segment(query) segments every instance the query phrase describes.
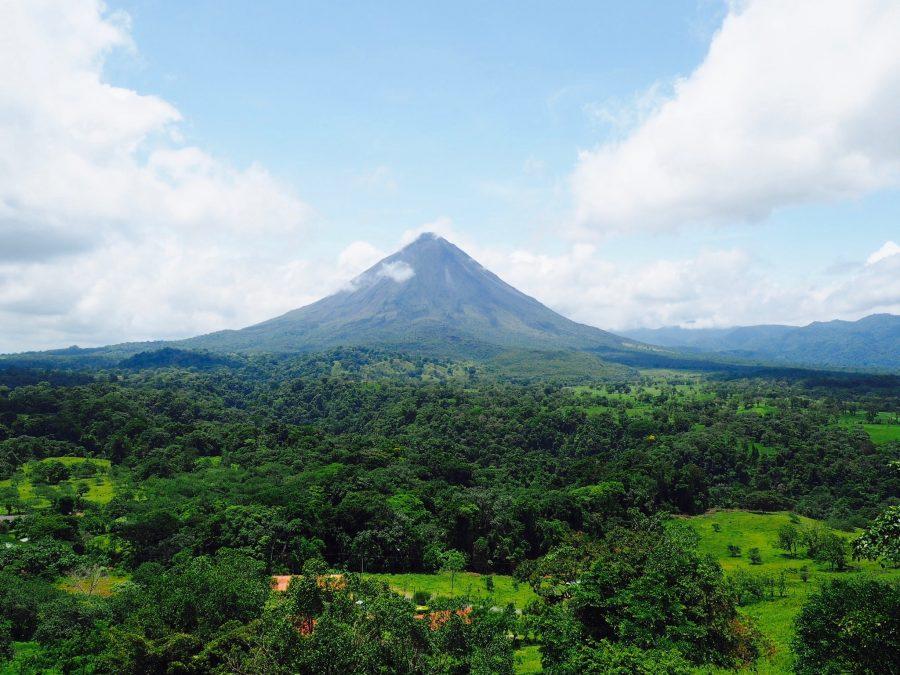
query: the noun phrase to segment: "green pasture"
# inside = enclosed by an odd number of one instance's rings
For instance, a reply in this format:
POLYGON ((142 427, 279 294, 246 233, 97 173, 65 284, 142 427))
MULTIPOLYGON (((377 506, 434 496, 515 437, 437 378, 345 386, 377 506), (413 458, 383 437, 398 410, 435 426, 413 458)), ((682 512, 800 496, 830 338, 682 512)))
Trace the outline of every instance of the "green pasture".
POLYGON ((839 422, 845 426, 862 428, 869 436, 874 445, 881 445, 893 441, 900 441, 900 423, 895 422, 898 418, 895 413, 879 412, 876 417, 876 423, 868 423, 866 415, 862 411, 855 414, 845 414, 841 416, 839 422))
POLYGON ((756 414, 762 416, 767 416, 777 412, 778 409, 774 406, 762 403, 758 403, 747 407, 742 406, 737 410, 738 414, 756 414))
POLYGON ((609 412, 621 411, 627 418, 646 418, 652 414, 654 407, 654 399, 664 394, 674 395, 675 400, 700 402, 714 399, 717 395, 695 382, 677 382, 673 385, 661 380, 654 384, 631 385, 629 392, 619 391, 609 387, 594 385, 583 385, 570 387, 570 391, 574 394, 579 403, 579 407, 589 416, 609 412))
MULTIPOLYGON (((826 563, 818 563, 803 557, 802 549, 795 560, 777 547, 777 531, 782 525, 793 524, 797 529, 821 524, 814 520, 797 515, 793 523, 789 513, 755 513, 744 511, 717 511, 688 519, 700 536, 699 549, 717 559, 727 573, 741 570, 764 574, 786 572, 786 595, 743 607, 740 611, 754 619, 761 630, 772 641, 774 652, 771 657, 760 659, 749 672, 769 674, 790 672, 791 658, 790 643, 793 636, 793 622, 809 595, 817 590, 824 581, 865 575, 900 581, 900 570, 883 568, 876 562, 851 562, 851 569, 844 572, 831 572, 826 563), (762 557, 762 565, 751 565, 748 556, 748 549, 758 547, 762 557), (730 557, 728 549, 730 543, 741 547, 742 555, 738 558, 730 557), (803 582, 798 573, 800 566, 806 566, 810 574, 809 581, 803 582)), ((851 540, 860 534, 835 531, 839 535, 851 540)), ((727 672, 702 669, 698 672, 727 672)))
POLYGON ((488 593, 485 583, 486 575, 470 572, 461 572, 456 574, 451 588, 451 577, 450 573, 424 574, 415 573, 401 574, 368 574, 364 576, 386 582, 392 590, 410 598, 418 591, 428 592, 433 597, 453 597, 477 599, 492 596, 495 606, 505 606, 510 603, 520 610, 537 597, 527 583, 518 583, 509 575, 492 575, 494 582, 494 593, 488 593))
POLYGON ((45 458, 39 462, 57 461, 71 467, 89 460, 97 466, 98 471, 95 476, 80 478, 73 477, 54 486, 35 483, 30 479, 31 469, 38 462, 28 462, 15 477, 0 481, 0 488, 15 486, 18 491, 19 500, 35 508, 46 508, 50 503, 50 497, 59 492, 70 492, 74 495, 79 485, 84 485, 89 489, 85 495, 85 500, 99 504, 109 503, 115 493, 115 486, 111 476, 111 462, 107 459, 102 459, 64 456, 45 458))

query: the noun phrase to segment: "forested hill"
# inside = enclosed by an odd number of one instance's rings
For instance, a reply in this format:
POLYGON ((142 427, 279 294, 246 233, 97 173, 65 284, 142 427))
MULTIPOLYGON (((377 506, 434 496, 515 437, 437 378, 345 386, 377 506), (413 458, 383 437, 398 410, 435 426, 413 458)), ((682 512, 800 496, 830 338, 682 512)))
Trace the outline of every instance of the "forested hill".
MULTIPOLYGON (((709 379, 700 374, 656 370, 569 387, 545 378, 527 384, 495 377, 482 365, 366 351, 341 350, 291 358, 249 357, 225 366, 170 352, 151 352, 125 369, 74 374, 0 367, 0 672, 53 672, 320 673, 324 672, 513 673, 514 650, 526 635, 548 672, 638 672, 690 673, 696 666, 749 667, 769 653, 768 639, 737 604, 762 588, 763 577, 730 575, 698 548, 696 532, 665 515, 692 516, 714 508, 796 512, 824 524, 805 530, 810 542, 803 550, 818 577, 848 569, 847 531, 889 517, 900 491, 894 468, 900 460, 900 398, 878 378, 802 384, 761 378, 709 379), (432 597, 421 586, 463 572, 487 575, 483 602, 468 592, 432 597), (406 597, 369 578, 375 572, 416 580, 406 597), (519 613, 494 594, 494 576, 520 599, 519 613), (282 592, 269 588, 272 575, 301 574, 282 592)), ((867 586, 839 597, 878 596, 880 605, 861 598, 868 622, 897 615, 889 586, 867 586)), ((748 561, 760 554, 749 532, 734 536, 725 524, 715 553, 725 556, 725 544, 745 547, 748 561)))
POLYGON ((623 334, 636 340, 675 349, 719 354, 723 356, 758 359, 771 362, 809 365, 823 367, 900 369, 900 316, 888 314, 877 314, 855 321, 814 322, 806 326, 764 325, 717 329, 687 329, 676 327, 624 331, 623 334))

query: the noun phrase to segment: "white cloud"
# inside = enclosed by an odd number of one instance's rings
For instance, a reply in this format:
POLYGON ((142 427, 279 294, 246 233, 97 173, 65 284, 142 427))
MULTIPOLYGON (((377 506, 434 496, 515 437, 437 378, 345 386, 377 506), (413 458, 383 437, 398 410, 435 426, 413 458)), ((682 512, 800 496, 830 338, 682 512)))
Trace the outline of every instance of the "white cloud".
POLYGON ((383 263, 379 268, 377 272, 377 276, 390 279, 398 283, 406 282, 415 275, 415 270, 407 263, 403 261, 397 261, 389 263, 383 263))
MULTIPOLYGON (((463 235, 454 228, 452 220, 449 217, 441 216, 418 227, 408 229, 403 232, 400 238, 400 247, 405 246, 412 242, 424 233, 431 233, 436 234, 450 241, 459 242, 463 242, 463 235)), ((457 245, 464 245, 460 243, 457 245)))
POLYGON ((305 250, 309 233, 309 209, 293 192, 256 163, 239 169, 181 140, 181 114, 172 104, 158 97, 111 85, 102 77, 106 61, 135 52, 127 15, 110 12, 98 1, 11 0, 0 4, 0 327, 0 351, 137 338, 181 336, 264 318, 336 287, 342 274, 358 271, 359 250, 347 254, 344 263, 291 262, 305 250))
POLYGON ((887 241, 884 245, 874 252, 867 258, 866 265, 873 265, 886 258, 900 254, 900 245, 899 245, 892 241, 887 241))
POLYGON ((704 249, 689 257, 662 259, 642 264, 622 264, 606 260, 594 245, 576 244, 557 256, 523 250, 509 252, 489 249, 475 250, 473 255, 506 281, 572 319, 606 329, 676 325, 699 327, 716 327, 776 322, 794 324, 838 318, 855 319, 876 312, 900 313, 900 254, 892 254, 860 269, 846 273, 825 288, 812 281, 808 284, 780 283, 765 274, 763 262, 741 249, 704 249))
MULTIPOLYGON (((900 26, 900 4, 887 0, 752 0, 733 4, 701 65, 687 77, 676 82, 672 96, 660 104, 652 95, 653 112, 648 115, 637 109, 637 125, 624 138, 582 153, 572 179, 578 224, 586 231, 662 230, 693 223, 718 224, 762 219, 778 207, 861 195, 900 182, 900 26)), ((617 123, 629 116, 600 109, 602 117, 617 123)))
POLYGON ((900 314, 900 246, 889 240, 880 248, 869 256, 865 266, 848 278, 820 291, 817 295, 823 306, 838 314, 851 317, 878 312, 900 314))

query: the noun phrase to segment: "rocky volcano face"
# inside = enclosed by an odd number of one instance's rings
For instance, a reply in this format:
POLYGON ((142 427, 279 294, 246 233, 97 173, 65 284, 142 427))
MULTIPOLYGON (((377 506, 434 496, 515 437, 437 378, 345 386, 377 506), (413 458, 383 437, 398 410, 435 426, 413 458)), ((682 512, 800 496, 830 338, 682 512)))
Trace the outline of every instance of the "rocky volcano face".
POLYGON ((473 350, 510 347, 540 349, 621 347, 624 340, 607 332, 569 320, 504 282, 453 244, 434 234, 423 234, 417 240, 363 272, 338 293, 265 322, 237 331, 224 331, 184 341, 183 345, 217 350, 254 351, 310 351, 337 346, 384 345, 430 352, 467 352, 473 350))

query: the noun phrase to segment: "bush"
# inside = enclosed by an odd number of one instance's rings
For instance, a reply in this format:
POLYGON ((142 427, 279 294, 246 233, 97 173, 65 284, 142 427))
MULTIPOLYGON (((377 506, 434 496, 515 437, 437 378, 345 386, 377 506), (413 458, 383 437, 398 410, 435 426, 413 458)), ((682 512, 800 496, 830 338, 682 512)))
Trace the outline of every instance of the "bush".
POLYGON ((900 660, 900 586, 865 579, 848 581, 836 580, 826 585, 805 604, 796 621, 793 647, 797 657, 796 672, 802 675, 849 673, 895 673, 900 660))
POLYGON ((749 493, 744 500, 744 507, 750 510, 768 512, 790 510, 793 506, 793 502, 789 499, 775 492, 769 491, 758 491, 749 493))
POLYGON ((760 574, 748 572, 744 570, 738 570, 729 577, 729 583, 738 603, 742 606, 753 604, 765 600, 766 579, 760 574))
POLYGON ((753 547, 748 550, 748 555, 751 565, 758 565, 762 564, 762 557, 759 548, 753 547))
POLYGON ((417 605, 427 605, 431 599, 432 595, 428 591, 420 590, 416 590, 413 595, 413 602, 417 605))
POLYGON ((859 538, 853 542, 854 558, 859 559, 864 558, 869 560, 882 559, 884 564, 896 567, 900 565, 900 506, 889 507, 859 538))
POLYGON ((598 644, 585 645, 576 652, 571 662, 571 672, 576 673, 614 675, 687 675, 693 671, 691 664, 674 649, 641 649, 634 647, 603 641, 598 644))

